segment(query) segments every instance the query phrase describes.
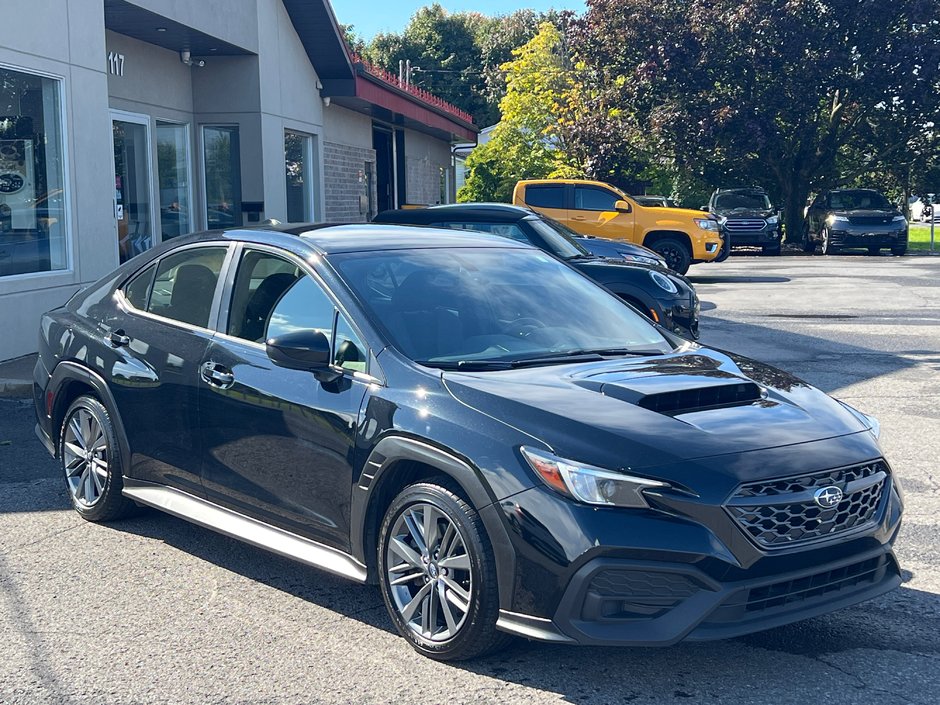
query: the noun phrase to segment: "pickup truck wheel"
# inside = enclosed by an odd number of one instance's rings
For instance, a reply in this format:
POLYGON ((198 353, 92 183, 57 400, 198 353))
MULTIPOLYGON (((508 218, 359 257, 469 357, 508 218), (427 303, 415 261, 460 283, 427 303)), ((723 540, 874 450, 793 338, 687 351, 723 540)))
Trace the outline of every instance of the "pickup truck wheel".
POLYGON ((670 238, 666 238, 655 241, 650 248, 662 256, 666 261, 668 267, 680 274, 686 274, 691 263, 691 253, 688 246, 676 239, 670 238))

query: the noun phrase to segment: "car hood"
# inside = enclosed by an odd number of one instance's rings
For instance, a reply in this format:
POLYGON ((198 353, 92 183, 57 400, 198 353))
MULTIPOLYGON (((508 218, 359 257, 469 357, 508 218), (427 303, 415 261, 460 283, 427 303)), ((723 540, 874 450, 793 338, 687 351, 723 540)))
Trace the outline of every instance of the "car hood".
POLYGON ((868 428, 840 403, 787 373, 755 361, 692 345, 684 351, 660 356, 621 358, 596 362, 478 373, 444 372, 446 389, 459 401, 483 413, 498 418, 541 441, 559 455, 605 468, 654 468, 707 457, 782 447, 858 433, 868 428))
POLYGON ((865 209, 847 210, 843 209, 841 210, 834 210, 830 212, 834 215, 839 215, 849 217, 893 217, 902 214, 894 209, 865 209))
POLYGON ((729 219, 746 219, 756 218, 765 219, 775 214, 773 210, 759 209, 714 209, 712 213, 723 216, 729 219))
MULTIPOLYGON (((681 282, 689 288, 694 289, 690 280, 674 271, 659 265, 649 264, 627 260, 598 257, 577 259, 568 261, 569 265, 574 265, 578 270, 602 283, 612 283, 618 281, 618 275, 626 276, 630 280, 644 272, 654 271, 659 272, 671 280, 681 282)), ((661 293, 665 296, 667 292, 663 289, 661 293)))

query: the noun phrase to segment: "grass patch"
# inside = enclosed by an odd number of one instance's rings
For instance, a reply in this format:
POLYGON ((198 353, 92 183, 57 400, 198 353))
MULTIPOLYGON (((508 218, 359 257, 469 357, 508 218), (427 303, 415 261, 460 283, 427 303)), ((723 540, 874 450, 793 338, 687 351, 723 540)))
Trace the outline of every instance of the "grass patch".
MULTIPOLYGON (((930 247, 930 224, 920 223, 912 223, 909 227, 909 237, 908 246, 910 250, 929 251, 930 247)), ((935 235, 935 241, 934 252, 940 252, 940 223, 934 223, 935 235)))

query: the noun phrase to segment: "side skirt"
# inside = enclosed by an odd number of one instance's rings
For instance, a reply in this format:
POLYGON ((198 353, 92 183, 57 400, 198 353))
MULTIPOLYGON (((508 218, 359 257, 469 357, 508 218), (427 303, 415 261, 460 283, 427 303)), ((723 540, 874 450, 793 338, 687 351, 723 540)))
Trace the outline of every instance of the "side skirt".
POLYGON ((125 476, 123 494, 138 503, 150 506, 209 529, 306 564, 364 584, 367 578, 367 568, 346 553, 264 523, 196 497, 176 489, 132 479, 125 476))

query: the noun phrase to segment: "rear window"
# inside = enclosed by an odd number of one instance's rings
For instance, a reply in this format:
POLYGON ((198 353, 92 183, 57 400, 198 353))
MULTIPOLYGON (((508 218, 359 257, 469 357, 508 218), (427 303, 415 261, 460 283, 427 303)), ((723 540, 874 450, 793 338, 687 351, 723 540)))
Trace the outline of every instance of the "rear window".
POLYGON ((529 185, 525 187, 524 196, 525 201, 528 205, 539 207, 560 209, 564 208, 564 185, 529 185))

